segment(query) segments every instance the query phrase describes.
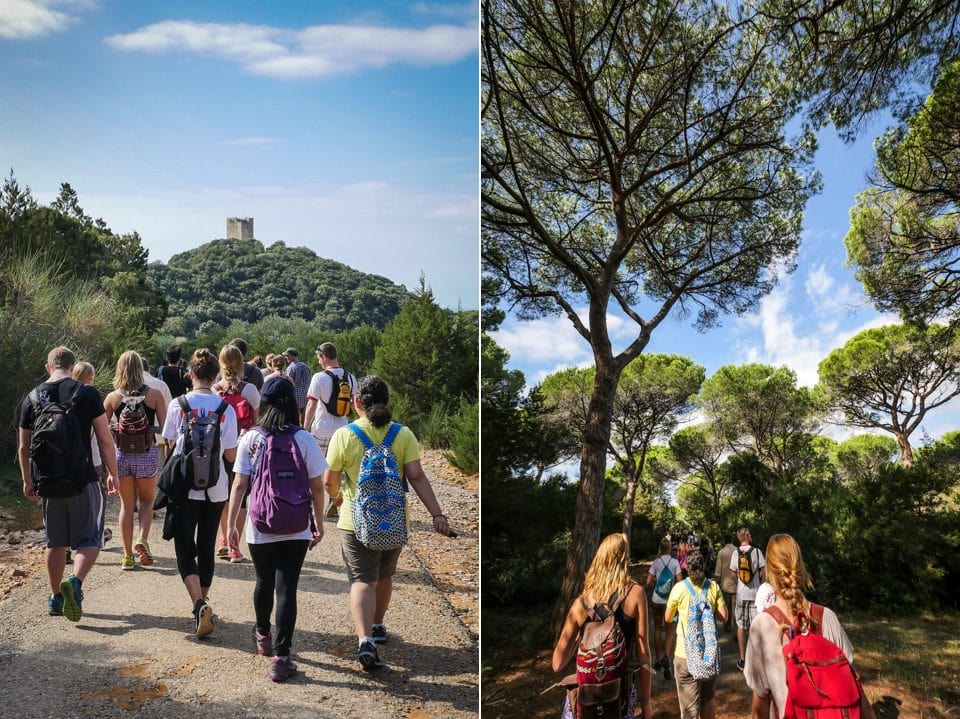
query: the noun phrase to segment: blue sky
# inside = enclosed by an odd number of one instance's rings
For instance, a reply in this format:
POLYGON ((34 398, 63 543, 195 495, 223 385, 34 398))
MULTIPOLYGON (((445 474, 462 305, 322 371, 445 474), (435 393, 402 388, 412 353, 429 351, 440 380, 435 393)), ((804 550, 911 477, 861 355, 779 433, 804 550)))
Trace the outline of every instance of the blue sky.
MULTIPOLYGON (((704 366, 708 377, 723 365, 760 362, 793 369, 801 385, 812 386, 817 382, 817 364, 833 350, 864 329, 898 322, 896 315, 881 315, 871 306, 853 272, 844 266, 846 257, 843 239, 849 227, 849 212, 856 194, 868 185, 866 177, 876 160, 872 142, 894 122, 888 115, 872 119, 852 145, 845 145, 831 128, 821 132, 815 163, 823 178, 823 191, 809 201, 805 209, 803 233, 795 272, 784 277, 774 291, 763 299, 757 311, 740 317, 726 316, 718 327, 702 335, 687 321, 671 315, 655 332, 645 352, 682 353, 704 366)), ((511 354, 510 368, 523 370, 529 386, 540 382, 546 375, 572 365, 589 366, 593 361, 587 345, 564 316, 520 323, 510 316, 493 338, 511 354)), ((956 400, 928 414, 922 428, 934 439, 960 426, 960 401, 956 400)), ((612 313, 610 320, 616 352, 621 350, 637 336, 636 325, 612 313)), ((841 439, 851 433, 832 425, 824 433, 841 439)), ((916 447, 922 433, 919 429, 910 438, 916 447)))
POLYGON ((254 216, 256 238, 268 245, 280 240, 414 288, 422 271, 442 306, 478 307, 478 8, 476 2, 264 2, 240 1, 124 2, 120 0, 1 0, 0 11, 0 165, 4 176, 11 170, 42 204, 54 200, 62 181, 72 184, 87 215, 102 217, 115 232, 138 231, 152 259, 167 260, 173 254, 224 236, 227 216, 254 216))

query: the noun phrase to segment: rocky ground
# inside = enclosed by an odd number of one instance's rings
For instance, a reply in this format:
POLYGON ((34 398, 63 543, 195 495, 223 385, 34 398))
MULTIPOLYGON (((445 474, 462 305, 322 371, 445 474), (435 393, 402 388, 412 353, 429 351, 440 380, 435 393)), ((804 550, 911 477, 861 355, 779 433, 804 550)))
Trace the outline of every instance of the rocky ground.
MULTIPOLYGON (((388 622, 392 637, 381 653, 389 668, 369 676, 358 670, 336 532, 329 522, 323 542, 308 555, 301 578, 295 652, 302 674, 279 686, 266 679, 267 661, 250 651, 252 565, 219 564, 211 597, 218 625, 211 639, 198 642, 193 636, 184 591, 178 579, 171 544, 155 536, 151 544, 159 561, 153 568, 121 572, 117 538, 109 543, 85 585, 84 616, 78 624, 45 616, 46 584, 39 517, 0 515, 0 612, 10 639, 0 651, 0 686, 6 713, 36 716, 169 717, 200 707, 202 716, 239 718, 257 716, 455 719, 478 716, 478 484, 476 476, 464 477, 437 452, 426 451, 422 461, 458 539, 447 539, 433 533, 429 516, 415 498, 411 503, 412 538, 400 561, 388 622)), ((116 532, 116 499, 108 505, 108 525, 116 532)))

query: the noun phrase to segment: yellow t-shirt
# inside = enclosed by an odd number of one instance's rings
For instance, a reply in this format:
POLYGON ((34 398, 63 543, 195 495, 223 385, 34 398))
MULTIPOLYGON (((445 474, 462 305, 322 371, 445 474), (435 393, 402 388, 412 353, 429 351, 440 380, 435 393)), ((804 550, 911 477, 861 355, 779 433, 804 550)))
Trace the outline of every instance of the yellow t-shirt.
MULTIPOLYGON (((352 506, 356 491, 356 482, 365 448, 360 440, 348 427, 344 426, 336 430, 331 439, 327 454, 327 460, 332 471, 344 471, 344 476, 340 486, 344 498, 336 527, 346 531, 355 531, 352 516, 352 506)), ((397 458, 402 476, 405 476, 404 468, 406 464, 420 459, 418 442, 412 431, 403 425, 394 440, 391 449, 397 458)), ((365 418, 360 418, 355 422, 367 435, 374 445, 380 443, 386 435, 390 424, 377 428, 365 418)), ((409 526, 409 507, 407 513, 407 521, 409 526)))
MULTIPOLYGON (((679 625, 676 632, 675 651, 675 656, 686 660, 685 645, 685 638, 687 627, 689 608, 693 598, 688 588, 686 579, 675 584, 672 589, 667 601, 667 608, 677 612, 679 625)), ((726 607, 724 601, 721 589, 717 582, 710 580, 707 592, 707 600, 713 609, 715 617, 720 606, 726 607)), ((702 592, 703 585, 697 586, 691 582, 698 595, 702 592)), ((719 616, 716 620, 719 624, 719 616)))

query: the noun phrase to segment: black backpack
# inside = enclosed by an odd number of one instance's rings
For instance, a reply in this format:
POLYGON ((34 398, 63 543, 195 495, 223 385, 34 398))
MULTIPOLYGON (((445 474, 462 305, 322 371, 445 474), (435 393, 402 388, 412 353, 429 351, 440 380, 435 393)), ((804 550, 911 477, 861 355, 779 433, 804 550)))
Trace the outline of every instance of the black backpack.
POLYGON ((44 498, 62 498, 76 496, 82 493, 90 478, 91 469, 88 443, 84 442, 75 407, 75 399, 83 385, 78 383, 72 394, 65 400, 42 405, 36 388, 28 395, 33 411, 32 435, 29 451, 32 483, 37 494, 44 498))
POLYGON ((325 370, 325 373, 332 379, 332 386, 330 396, 324 405, 328 413, 334 416, 345 416, 349 415, 351 406, 351 387, 349 374, 344 368, 342 376, 338 376, 332 370, 325 370))
POLYGON ((177 487, 196 490, 207 490, 218 482, 220 475, 220 430, 221 418, 229 405, 222 399, 216 410, 207 412, 202 416, 188 404, 184 395, 175 400, 184 414, 181 430, 182 441, 168 459, 161 474, 161 484, 168 495, 172 494, 177 487))

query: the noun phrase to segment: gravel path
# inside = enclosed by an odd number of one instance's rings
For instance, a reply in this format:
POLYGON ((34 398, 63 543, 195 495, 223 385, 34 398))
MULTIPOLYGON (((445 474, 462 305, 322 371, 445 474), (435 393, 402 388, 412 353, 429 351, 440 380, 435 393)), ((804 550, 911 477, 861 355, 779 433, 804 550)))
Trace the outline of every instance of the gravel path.
MULTIPOLYGON (((312 717, 450 719, 478 716, 477 584, 477 493, 431 478, 459 539, 453 541, 431 533, 412 500, 414 537, 400 559, 391 606, 386 617, 390 640, 380 651, 387 668, 365 675, 358 666, 337 531, 329 521, 323 541, 307 555, 298 593, 298 620, 292 652, 302 672, 284 684, 274 684, 268 679, 269 659, 255 655, 251 638, 253 571, 252 563, 232 564, 219 560, 209 599, 215 613, 215 632, 202 642, 195 639, 189 600, 176 571, 172 542, 161 541, 162 518, 155 520, 152 545, 157 561, 154 567, 125 572, 120 570, 115 498, 108 507, 108 523, 115 535, 85 583, 84 617, 77 623, 46 615, 46 576, 41 567, 0 602, 0 615, 7 639, 0 651, 0 688, 6 717, 177 717, 189 714, 207 717, 312 717)), ((40 553, 39 547, 21 550, 40 553)))

